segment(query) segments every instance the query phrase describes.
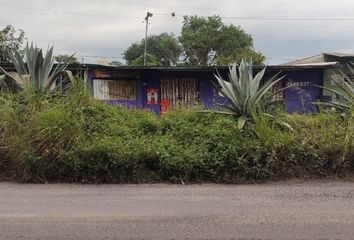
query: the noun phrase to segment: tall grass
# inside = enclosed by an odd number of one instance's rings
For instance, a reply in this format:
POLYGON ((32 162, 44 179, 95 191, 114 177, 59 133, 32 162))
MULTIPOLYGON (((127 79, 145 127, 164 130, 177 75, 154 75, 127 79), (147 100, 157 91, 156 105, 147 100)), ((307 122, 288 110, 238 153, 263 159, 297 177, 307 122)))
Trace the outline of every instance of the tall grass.
POLYGON ((293 127, 293 131, 266 118, 258 118, 240 130, 232 117, 212 114, 202 114, 192 110, 178 110, 167 114, 160 118, 149 112, 109 106, 92 98, 82 81, 75 81, 64 95, 46 95, 33 91, 23 92, 16 95, 0 94, 0 176, 4 175, 23 182, 128 182, 181 181, 198 182, 207 181, 232 183, 301 177, 345 176, 352 173, 354 165, 353 116, 343 118, 332 112, 323 112, 316 115, 288 115, 282 112, 276 114, 277 119, 289 123, 293 127))

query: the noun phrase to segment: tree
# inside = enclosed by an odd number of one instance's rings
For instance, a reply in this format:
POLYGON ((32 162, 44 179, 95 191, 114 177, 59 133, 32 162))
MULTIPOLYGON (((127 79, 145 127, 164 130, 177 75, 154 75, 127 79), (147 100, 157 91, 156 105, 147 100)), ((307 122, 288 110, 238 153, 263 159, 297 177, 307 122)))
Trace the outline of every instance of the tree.
MULTIPOLYGON (((155 56, 151 54, 147 54, 146 57, 146 66, 162 66, 162 64, 155 56)), ((144 55, 139 56, 139 57, 132 61, 131 65, 134 66, 143 66, 144 60, 144 55)))
POLYGON ((18 51, 22 55, 23 51, 22 45, 25 38, 25 34, 23 30, 19 29, 17 35, 16 29, 11 25, 7 25, 4 29, 0 31, 0 64, 6 64, 11 63, 11 61, 10 52, 14 49, 18 51))
POLYGON ((62 54, 63 55, 59 55, 55 56, 55 61, 59 62, 59 63, 76 64, 80 64, 80 63, 74 55, 70 55, 62 54))
POLYGON ((265 57, 265 56, 260 53, 253 50, 248 49, 244 49, 226 56, 222 54, 216 59, 217 65, 228 65, 235 62, 239 63, 243 60, 241 59, 252 59, 256 66, 257 65, 264 65, 265 57))
MULTIPOLYGON (((152 35, 147 38, 147 52, 155 57, 157 61, 161 63, 163 66, 167 66, 176 65, 178 61, 181 54, 181 48, 176 37, 173 34, 163 33, 159 35, 152 35)), ((127 64, 131 65, 134 60, 138 58, 144 54, 144 39, 139 43, 133 43, 129 48, 124 51, 123 56, 127 63, 127 64)))
POLYGON ((261 53, 255 51, 253 45, 253 40, 250 34, 247 34, 240 26, 230 25, 225 25, 219 16, 214 16, 206 18, 195 16, 185 16, 184 19, 181 34, 179 40, 182 46, 184 61, 190 65, 202 66, 203 65, 228 64, 236 61, 240 62, 242 58, 246 57, 247 58, 254 57, 253 62, 256 64, 262 64, 265 58, 261 53))

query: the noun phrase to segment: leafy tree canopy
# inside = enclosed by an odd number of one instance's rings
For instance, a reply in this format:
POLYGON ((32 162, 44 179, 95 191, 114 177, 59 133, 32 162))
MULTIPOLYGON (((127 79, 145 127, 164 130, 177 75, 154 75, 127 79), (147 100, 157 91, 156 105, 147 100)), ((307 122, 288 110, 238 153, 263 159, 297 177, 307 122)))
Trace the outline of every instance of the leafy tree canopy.
POLYGON ((11 61, 10 54, 12 50, 16 50, 21 54, 23 53, 23 49, 22 45, 25 38, 25 34, 23 30, 19 29, 17 34, 15 27, 11 26, 12 25, 7 25, 4 29, 0 31, 0 64, 4 64, 11 63, 11 61))
POLYGON ((237 52, 229 54, 231 55, 226 55, 226 56, 222 54, 219 55, 216 61, 217 65, 228 65, 231 63, 235 63, 235 62, 239 64, 242 60, 243 59, 252 59, 252 60, 254 63, 254 65, 264 65, 265 57, 262 53, 249 49, 243 49, 237 52))
POLYGON ((63 55, 59 55, 55 56, 55 60, 58 62, 64 63, 63 62, 70 64, 80 64, 80 63, 75 56, 71 55, 61 54, 63 55))
POLYGON ((184 60, 187 64, 199 66, 204 65, 227 64, 241 61, 244 57, 248 58, 252 57, 255 64, 262 64, 265 58, 262 54, 254 50, 252 37, 243 30, 240 26, 230 25, 225 25, 219 16, 206 17, 190 16, 185 16, 180 37, 178 38, 182 46, 184 60))
MULTIPOLYGON (((161 62, 153 55, 151 54, 147 54, 146 57, 146 66, 163 66, 161 62)), ((138 57, 139 58, 134 59, 131 63, 132 66, 143 66, 144 64, 144 56, 143 54, 138 57)))
MULTIPOLYGON (((173 34, 163 33, 159 35, 152 35, 147 38, 147 52, 155 57, 157 61, 164 66, 176 65, 178 61, 181 54, 181 48, 176 37, 173 34)), ((144 54, 144 39, 139 43, 133 43, 128 49, 124 51, 123 56, 127 63, 127 64, 132 65, 134 60, 135 60, 144 54)))

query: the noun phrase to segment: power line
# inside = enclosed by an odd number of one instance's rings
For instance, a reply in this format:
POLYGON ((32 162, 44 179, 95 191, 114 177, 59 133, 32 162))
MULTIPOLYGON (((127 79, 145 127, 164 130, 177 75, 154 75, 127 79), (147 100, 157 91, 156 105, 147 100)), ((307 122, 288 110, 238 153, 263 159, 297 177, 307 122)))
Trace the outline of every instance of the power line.
MULTIPOLYGON (((140 17, 130 16, 123 16, 121 15, 118 17, 114 15, 109 15, 105 14, 103 15, 83 13, 81 12, 62 10, 54 10, 39 8, 20 6, 5 4, 1 3, 0 5, 4 7, 14 8, 18 9, 31 10, 49 13, 52 14, 63 14, 84 16, 88 17, 107 18, 119 20, 124 21, 129 21, 129 19, 133 19, 140 20, 140 17)), ((271 21, 354 21, 354 18, 310 18, 288 17, 271 17, 263 16, 257 17, 227 16, 219 16, 223 19, 230 19, 247 20, 262 21, 266 20, 271 21)), ((154 13, 157 15, 163 16, 169 14, 161 13, 154 13)), ((175 17, 182 17, 185 15, 177 14, 176 13, 175 17)))
MULTIPOLYGON (((287 17, 268 17, 264 16, 256 17, 250 17, 232 16, 219 16, 223 19, 232 19, 251 20, 277 20, 300 21, 354 21, 354 18, 305 18, 287 17)), ((183 17, 185 15, 178 15, 176 14, 175 16, 183 17)), ((159 14, 162 15, 168 15, 166 14, 159 14)))
MULTIPOLYGON (((265 12, 269 13, 274 12, 279 13, 279 10, 254 10, 234 8, 217 8, 217 9, 209 7, 194 7, 190 5, 183 3, 183 6, 169 5, 139 3, 123 2, 108 0, 62 0, 60 1, 65 1, 73 3, 74 2, 78 3, 82 2, 86 4, 87 2, 96 3, 100 3, 100 4, 104 3, 115 4, 138 7, 152 7, 152 8, 156 7, 163 8, 182 9, 205 10, 210 10, 214 11, 216 10, 220 11, 245 12, 265 12)), ((351 11, 350 13, 344 13, 343 11, 339 12, 315 11, 306 11, 306 13, 311 14, 328 14, 333 15, 331 14, 343 16, 344 15, 349 15, 353 16, 354 12, 351 11)), ((298 13, 302 14, 305 12, 287 11, 283 11, 282 9, 281 13, 286 14, 292 13, 296 14, 298 13)))
POLYGON ((223 16, 225 17, 220 17, 225 19, 229 18, 234 19, 253 20, 268 20, 293 21, 354 21, 354 18, 303 18, 285 17, 241 17, 227 16, 223 16))
MULTIPOLYGON (((120 15, 121 18, 116 17, 118 16, 104 14, 104 15, 91 14, 73 11, 61 10, 54 10, 39 8, 29 7, 23 6, 19 6, 7 4, 0 3, 0 6, 11 8, 19 9, 30 10, 41 12, 44 12, 50 14, 57 14, 76 15, 89 17, 108 18, 113 18, 119 20, 125 20, 129 18, 134 18, 131 16, 124 16, 120 15)), ((136 19, 138 19, 137 16, 136 19)))

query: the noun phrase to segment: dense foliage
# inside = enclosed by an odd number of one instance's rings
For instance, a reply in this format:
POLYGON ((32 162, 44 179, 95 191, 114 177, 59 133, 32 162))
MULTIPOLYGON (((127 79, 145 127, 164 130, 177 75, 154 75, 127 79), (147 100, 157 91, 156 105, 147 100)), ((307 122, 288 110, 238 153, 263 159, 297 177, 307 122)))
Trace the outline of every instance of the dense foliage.
MULTIPOLYGON (((176 65, 178 61, 179 57, 181 53, 181 48, 176 37, 173 34, 163 33, 158 35, 152 35, 147 38, 147 53, 154 58, 154 64, 149 63, 152 65, 160 65, 167 66, 176 65)), ((136 64, 140 63, 137 59, 142 57, 144 53, 145 39, 138 43, 133 43, 129 48, 124 51, 123 56, 126 61, 128 65, 136 64)))
MULTIPOLYGON (((162 66, 161 62, 153 55, 149 54, 146 54, 146 61, 145 65, 149 67, 149 66, 153 67, 162 66)), ((131 62, 131 66, 144 66, 144 55, 141 55, 141 56, 135 59, 131 62)))
POLYGON ((214 16, 206 18, 195 16, 185 16, 184 19, 180 37, 178 38, 182 46, 184 59, 189 65, 206 66, 204 65, 227 64, 237 62, 239 63, 242 58, 253 58, 256 65, 263 64, 265 57, 260 53, 255 51, 254 49, 252 36, 244 31, 240 26, 236 26, 232 24, 228 25, 224 24, 219 16, 214 16))
POLYGON ((40 94, 34 91, 24 91, 17 94, 0 94, 0 176, 25 182, 53 182, 57 181, 76 182, 131 182, 178 181, 197 182, 203 181, 232 183, 307 177, 345 176, 354 170, 353 116, 344 118, 333 112, 324 112, 317 115, 289 116, 281 112, 277 114, 278 118, 290 123, 294 129, 293 133, 261 116, 252 124, 247 124, 242 130, 238 130, 237 124, 232 117, 213 114, 203 114, 190 110, 178 110, 158 118, 150 112, 109 106, 91 98, 81 81, 75 81, 64 96, 40 94))
MULTIPOLYGON (((195 16, 185 16, 184 18, 180 36, 176 37, 172 34, 164 33, 157 35, 152 35, 147 38, 147 53, 150 54, 148 65, 153 66, 173 66, 177 65, 190 66, 225 65, 236 62, 240 63, 242 58, 252 58, 256 65, 263 65, 265 60, 264 55, 254 49, 253 40, 252 36, 244 31, 240 26, 230 25, 225 24, 219 16, 213 16, 208 18, 195 16)), ((143 38, 140 42, 131 44, 124 52, 123 56, 128 65, 143 65, 142 58, 144 51, 145 40, 143 38)))
POLYGON ((13 49, 15 49, 22 54, 22 46, 23 42, 25 39, 25 34, 23 30, 19 29, 17 33, 16 29, 13 26, 7 25, 4 29, 0 30, 0 63, 1 65, 11 63, 11 59, 10 54, 13 49))
POLYGON ((59 62, 59 63, 76 64, 80 64, 80 63, 77 58, 73 55, 62 54, 60 55, 56 55, 55 57, 55 61, 59 62))

